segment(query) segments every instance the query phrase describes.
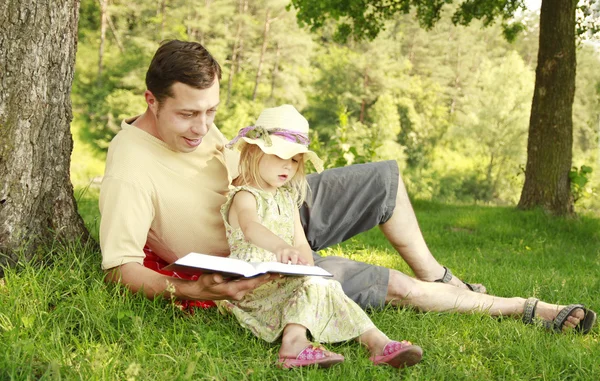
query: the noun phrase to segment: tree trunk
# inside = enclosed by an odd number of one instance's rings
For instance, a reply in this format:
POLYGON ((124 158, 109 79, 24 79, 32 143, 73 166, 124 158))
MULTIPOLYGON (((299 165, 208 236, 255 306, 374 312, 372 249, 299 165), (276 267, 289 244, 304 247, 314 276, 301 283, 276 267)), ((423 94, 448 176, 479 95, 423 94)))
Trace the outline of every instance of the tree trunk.
POLYGON ((232 48, 232 53, 230 63, 230 68, 228 78, 226 105, 229 105, 231 100, 232 87, 236 68, 238 47, 238 42, 241 37, 241 28, 242 30, 241 24, 238 24, 232 48))
MULTIPOLYGON (((270 93, 269 100, 272 100, 274 97, 275 87, 279 69, 280 47, 279 42, 276 42, 275 61, 273 67, 272 75, 271 80, 271 89, 270 93)), ((600 149, 600 143, 599 145, 599 151, 600 149)), ((600 159, 600 154, 599 156, 599 161, 600 159)))
POLYGON ((160 18, 160 34, 161 40, 163 40, 165 35, 166 14, 166 6, 167 0, 161 0, 159 4, 159 8, 158 11, 160 18))
POLYGON ((368 68, 365 68, 363 75, 363 90, 365 95, 364 96, 361 102, 361 106, 359 120, 360 123, 364 123, 364 122, 366 115, 366 105, 367 101, 366 99, 368 87, 368 68))
POLYGON ((271 9, 267 8, 265 21, 263 31, 263 39, 262 44, 261 51, 257 68, 257 72, 255 78, 255 84, 252 97, 252 101, 255 101, 257 94, 258 88, 262 74, 262 67, 264 59, 268 45, 268 37, 269 33, 270 25, 273 20, 270 17, 271 9))
POLYGON ((113 35, 118 48, 123 55, 125 51, 117 30, 113 23, 110 15, 107 9, 107 21, 113 35))
POLYGON ((240 17, 238 21, 237 30, 234 39, 232 50, 232 55, 230 65, 230 69, 228 79, 226 105, 230 105, 233 81, 236 71, 239 66, 240 57, 243 49, 243 37, 242 37, 244 22, 243 17, 246 12, 248 8, 248 0, 240 0, 239 3, 238 10, 240 17))
POLYGON ((104 54, 104 47, 106 35, 107 23, 107 9, 108 3, 107 5, 108 0, 99 0, 100 4, 100 37, 99 52, 98 71, 97 84, 101 87, 102 81, 103 60, 104 54))
POLYGON ((55 239, 88 241, 88 233, 78 213, 69 176, 70 158, 73 143, 70 132, 70 123, 72 119, 70 95, 76 50, 79 0, 66 1, 46 0, 3 0, 0 6, 0 87, 0 264, 14 264, 20 259, 31 259, 42 247, 55 239), (22 249, 26 250, 24 258, 16 254, 22 249))
POLYGON ((543 0, 540 15, 539 47, 535 86, 530 121, 525 181, 518 208, 525 209, 540 207, 556 215, 568 215, 573 213, 573 200, 570 190, 569 172, 571 168, 572 160, 573 129, 572 110, 575 88, 576 53, 575 48, 575 11, 578 0, 543 0))

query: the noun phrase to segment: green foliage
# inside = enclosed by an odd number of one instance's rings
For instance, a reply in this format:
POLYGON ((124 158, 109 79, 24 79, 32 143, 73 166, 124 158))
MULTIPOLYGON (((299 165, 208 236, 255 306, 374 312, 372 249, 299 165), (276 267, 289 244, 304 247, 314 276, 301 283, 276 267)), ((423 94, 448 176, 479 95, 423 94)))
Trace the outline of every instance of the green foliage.
POLYGON ((397 104, 401 128, 398 138, 398 143, 405 147, 407 166, 413 169, 418 169, 428 167, 432 159, 432 154, 435 148, 447 131, 449 124, 448 109, 440 98, 439 92, 441 88, 437 83, 425 80, 418 76, 412 76, 410 84, 405 90, 404 94, 398 97, 397 104))
MULTIPOLYGON (((337 41, 346 41, 351 36, 360 39, 366 38, 373 39, 384 29, 386 21, 415 10, 415 15, 421 26, 430 30, 442 16, 442 9, 445 4, 452 4, 454 0, 441 0, 426 2, 415 0, 397 0, 393 1, 379 0, 336 0, 325 2, 317 0, 292 0, 292 4, 298 11, 298 18, 301 23, 309 25, 313 32, 324 26, 327 20, 335 20, 338 24, 336 35, 337 41)), ((509 21, 518 11, 526 9, 523 2, 519 0, 489 0, 485 1, 463 1, 456 7, 452 16, 452 22, 457 25, 468 25, 474 19, 482 20, 484 26, 489 26, 497 19, 501 19, 507 36, 514 37, 514 33, 519 27, 514 25, 509 21)))
MULTIPOLYGON (((108 10, 111 23, 106 29, 102 73, 99 77, 100 11, 97 0, 81 0, 78 52, 72 97, 74 112, 73 132, 101 161, 109 141, 119 129, 123 118, 141 113, 146 107, 143 96, 145 70, 160 41, 167 38, 196 39, 205 45, 222 65, 221 100, 216 123, 228 138, 241 128, 251 124, 263 108, 287 103, 292 104, 307 117, 314 134, 313 142, 329 166, 383 159, 396 159, 403 170, 412 194, 422 198, 437 198, 450 201, 510 204, 517 202, 523 179, 518 173, 525 160, 525 138, 537 48, 538 16, 526 11, 513 19, 525 27, 512 45, 502 37, 502 25, 496 24, 484 28, 485 20, 471 19, 468 26, 455 26, 451 16, 461 9, 456 3, 442 6, 436 23, 428 31, 420 27, 413 14, 405 14, 394 7, 394 18, 384 22, 377 38, 369 42, 353 40, 343 44, 335 43, 335 21, 324 21, 317 36, 297 26, 295 11, 285 12, 285 0, 261 0, 249 2, 246 9, 239 0, 206 1, 202 0, 173 0, 162 2, 110 0, 108 10), (263 37, 267 8, 271 17, 266 42, 263 37), (340 109, 345 115, 345 127, 340 120, 340 109), (261 65, 261 77, 257 75, 259 61, 261 65)), ((573 166, 598 162, 598 117, 600 113, 598 55, 590 46, 582 43, 578 56, 576 95, 574 105, 574 145, 573 166)), ((600 210, 600 202, 591 197, 581 199, 576 206, 582 210, 600 210)), ((99 173, 77 180, 83 190, 99 173)), ((316 2, 314 12, 329 8, 332 2, 316 2)), ((433 20, 437 11, 431 13, 420 13, 419 18, 433 20)), ((404 1, 412 13, 418 11, 414 2, 404 1)), ((597 176, 588 183, 593 190, 599 186, 597 176)), ((480 11, 502 17, 492 8, 480 11)), ((344 12, 344 0, 335 12, 344 12)), ((422 2, 423 10, 431 6, 422 2)), ((349 21, 340 14, 340 21, 349 21)))
POLYGON ((351 123, 347 109, 340 107, 338 109, 338 124, 332 136, 328 139, 330 143, 326 145, 322 144, 317 131, 313 131, 310 148, 316 152, 325 162, 325 168, 332 168, 341 167, 355 163, 363 163, 368 161, 367 155, 371 155, 372 151, 368 151, 363 154, 366 143, 369 140, 366 132, 366 128, 359 123, 351 123))
POLYGON ((394 114, 395 108, 388 97, 382 97, 376 106, 373 116, 379 123, 375 122, 370 125, 366 125, 352 118, 347 110, 342 105, 338 109, 338 123, 332 135, 326 139, 329 143, 323 144, 324 139, 320 137, 318 131, 313 131, 310 148, 316 152, 325 162, 325 168, 335 168, 355 164, 386 160, 397 160, 401 168, 404 160, 403 149, 395 140, 399 127, 398 118, 394 117, 396 128, 391 128, 385 119, 394 114))
POLYGON ((583 164, 580 168, 574 167, 572 169, 569 173, 569 177, 571 186, 571 191, 576 202, 583 197, 591 195, 592 189, 587 186, 590 180, 590 175, 594 170, 590 167, 583 164))

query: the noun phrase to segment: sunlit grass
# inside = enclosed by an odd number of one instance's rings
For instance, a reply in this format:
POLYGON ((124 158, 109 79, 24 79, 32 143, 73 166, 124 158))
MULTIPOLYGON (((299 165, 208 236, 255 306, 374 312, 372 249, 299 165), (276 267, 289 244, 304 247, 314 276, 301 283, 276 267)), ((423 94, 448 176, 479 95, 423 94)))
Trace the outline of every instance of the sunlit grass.
MULTIPOLYGON (((309 369, 286 371, 275 368, 278 345, 262 342, 240 327, 233 317, 220 315, 216 310, 200 311, 190 317, 165 300, 152 301, 103 283, 100 268, 100 254, 93 249, 75 245, 64 247, 57 244, 47 252, 48 264, 43 267, 24 265, 8 271, 0 284, 0 379, 170 380, 311 379, 387 380, 391 378, 441 380, 520 380, 543 379, 551 380, 600 379, 600 329, 586 336, 552 334, 510 318, 492 318, 481 314, 421 313, 411 309, 388 308, 370 313, 374 322, 391 337, 410 340, 424 347, 425 355, 422 364, 402 371, 369 365, 366 351, 353 342, 329 346, 347 357, 346 363, 328 370, 309 369)), ((600 284, 597 273, 600 263, 600 221, 596 219, 563 220, 549 217, 539 212, 518 212, 510 208, 441 205, 429 202, 417 202, 415 206, 424 234, 437 258, 465 280, 484 283, 490 291, 501 296, 535 296, 545 300, 563 303, 581 302, 600 312, 600 284)), ((325 250, 323 255, 345 255, 354 259, 389 266, 411 274, 409 269, 387 242, 377 228, 338 246, 325 250)), ((86 211, 85 221, 98 221, 92 206, 97 200, 97 192, 86 192, 80 199, 80 210, 86 211)))

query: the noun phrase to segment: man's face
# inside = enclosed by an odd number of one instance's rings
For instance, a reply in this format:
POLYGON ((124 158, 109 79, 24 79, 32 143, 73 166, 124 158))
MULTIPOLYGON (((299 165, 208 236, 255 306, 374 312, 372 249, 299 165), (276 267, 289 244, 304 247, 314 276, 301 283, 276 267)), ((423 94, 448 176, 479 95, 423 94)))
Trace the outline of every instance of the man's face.
POLYGON ((152 134, 167 144, 172 150, 185 153, 194 151, 200 144, 213 123, 218 105, 220 101, 219 94, 219 83, 216 79, 211 87, 200 90, 179 82, 172 84, 173 97, 168 97, 162 102, 158 102, 151 92, 147 91, 146 98, 150 109, 155 116, 156 122, 152 134))

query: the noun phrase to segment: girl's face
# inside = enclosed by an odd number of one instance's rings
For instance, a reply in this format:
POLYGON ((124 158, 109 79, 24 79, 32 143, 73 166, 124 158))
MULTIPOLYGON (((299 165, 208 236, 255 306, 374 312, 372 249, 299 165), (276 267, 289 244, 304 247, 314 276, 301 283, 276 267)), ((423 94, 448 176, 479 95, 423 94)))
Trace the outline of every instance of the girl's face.
POLYGON ((258 173, 262 184, 256 184, 261 188, 270 192, 275 193, 276 189, 282 186, 291 180, 297 172, 299 166, 299 162, 303 159, 303 154, 298 154, 289 159, 282 159, 276 155, 264 154, 260 160, 258 166, 258 173))

